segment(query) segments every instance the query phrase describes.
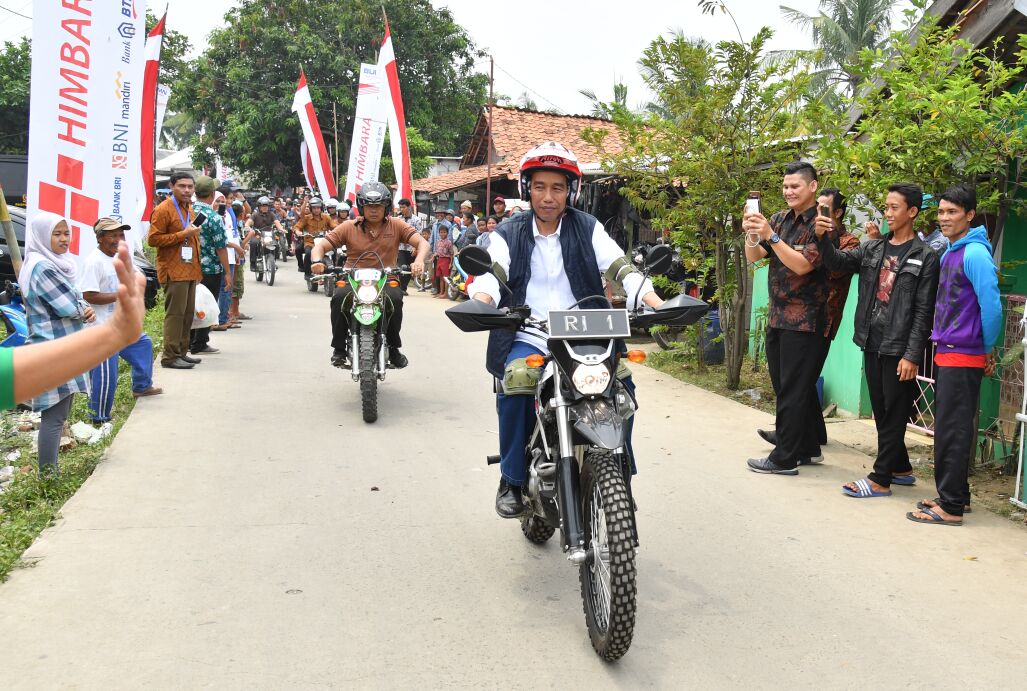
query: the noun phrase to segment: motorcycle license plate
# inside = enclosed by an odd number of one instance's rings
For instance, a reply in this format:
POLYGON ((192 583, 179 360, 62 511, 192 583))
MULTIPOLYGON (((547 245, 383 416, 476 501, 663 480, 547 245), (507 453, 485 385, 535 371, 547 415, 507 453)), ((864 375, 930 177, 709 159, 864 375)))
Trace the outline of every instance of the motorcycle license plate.
POLYGON ((381 277, 381 271, 377 269, 368 269, 357 269, 354 273, 354 278, 358 281, 364 281, 377 282, 381 277))
POLYGON ((627 309, 607 309, 605 310, 585 310, 549 311, 549 324, 550 338, 565 339, 573 339, 626 338, 630 336, 630 328, 627 309))

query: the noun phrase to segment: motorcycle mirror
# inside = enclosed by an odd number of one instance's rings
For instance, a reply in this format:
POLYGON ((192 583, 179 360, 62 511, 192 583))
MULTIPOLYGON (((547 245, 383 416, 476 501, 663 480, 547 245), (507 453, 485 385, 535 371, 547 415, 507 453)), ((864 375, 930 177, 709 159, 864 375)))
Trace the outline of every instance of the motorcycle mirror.
POLYGON ((655 275, 663 274, 671 269, 673 261, 673 251, 671 247, 667 245, 655 245, 648 253, 646 260, 646 270, 648 274, 655 275))
POLYGON ((479 276, 491 273, 492 269, 492 260, 490 255, 486 249, 474 245, 470 245, 461 250, 458 255, 461 267, 471 276, 479 276))

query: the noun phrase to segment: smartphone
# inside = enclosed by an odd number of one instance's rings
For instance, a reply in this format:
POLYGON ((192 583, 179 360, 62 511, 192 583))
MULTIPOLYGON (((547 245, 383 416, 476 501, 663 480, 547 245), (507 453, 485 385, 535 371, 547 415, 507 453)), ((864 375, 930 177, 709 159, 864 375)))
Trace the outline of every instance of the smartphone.
POLYGON ((192 225, 199 227, 203 225, 207 221, 207 216, 202 212, 198 212, 192 222, 192 225))
POLYGON ((761 213, 760 202, 761 193, 758 191, 751 191, 748 196, 745 203, 745 214, 757 214, 761 213))
POLYGON ((830 218, 831 212, 830 208, 826 205, 820 205, 818 208, 819 215, 825 217, 830 218))

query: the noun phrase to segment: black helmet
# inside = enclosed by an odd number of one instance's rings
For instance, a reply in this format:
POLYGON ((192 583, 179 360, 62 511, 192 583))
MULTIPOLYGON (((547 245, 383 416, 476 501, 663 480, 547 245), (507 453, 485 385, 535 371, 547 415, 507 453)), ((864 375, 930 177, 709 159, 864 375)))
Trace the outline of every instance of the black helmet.
POLYGON ((391 206, 392 193, 389 187, 382 183, 377 181, 365 183, 356 194, 356 204, 361 210, 366 205, 381 205, 387 207, 391 206))

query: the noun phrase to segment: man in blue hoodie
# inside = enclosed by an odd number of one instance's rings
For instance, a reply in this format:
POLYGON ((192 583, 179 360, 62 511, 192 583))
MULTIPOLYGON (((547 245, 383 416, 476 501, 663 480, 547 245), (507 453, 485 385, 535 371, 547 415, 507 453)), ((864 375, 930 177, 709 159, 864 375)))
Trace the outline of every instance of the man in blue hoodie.
POLYGON ((918 503, 916 511, 907 513, 907 518, 916 522, 940 525, 962 526, 964 510, 970 501, 968 471, 976 434, 974 422, 978 406, 982 377, 993 373, 995 365, 993 351, 1001 327, 1002 313, 997 283, 997 272, 986 230, 983 226, 970 227, 976 216, 976 191, 971 185, 961 184, 949 189, 939 197, 938 224, 950 244, 942 258, 932 339, 937 345, 935 383, 935 474, 939 498, 918 503))

